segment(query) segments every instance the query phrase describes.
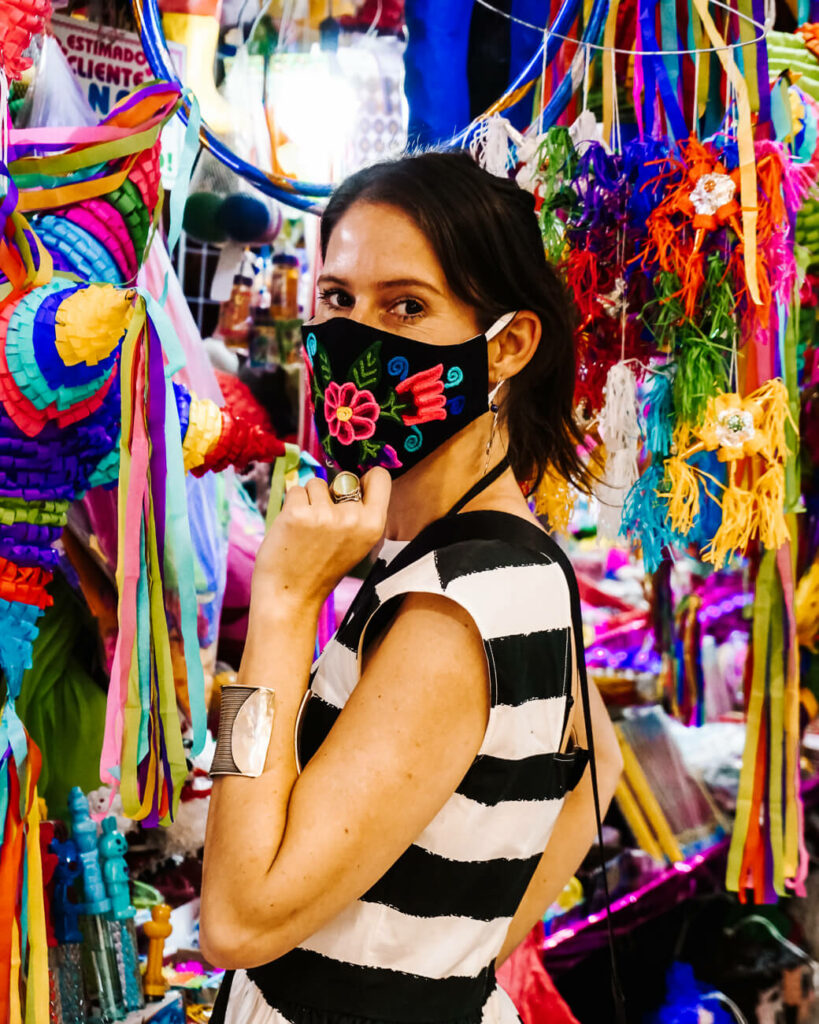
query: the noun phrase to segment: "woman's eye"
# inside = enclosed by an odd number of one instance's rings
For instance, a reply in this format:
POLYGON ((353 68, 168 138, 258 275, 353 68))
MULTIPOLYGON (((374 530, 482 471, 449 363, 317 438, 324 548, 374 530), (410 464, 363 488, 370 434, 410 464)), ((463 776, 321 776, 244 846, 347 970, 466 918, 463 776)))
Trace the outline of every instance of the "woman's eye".
POLYGON ((393 307, 393 311, 402 319, 414 319, 424 313, 424 308, 418 300, 410 298, 398 301, 393 307))
POLYGON ((354 303, 352 296, 340 289, 329 289, 320 291, 318 295, 320 302, 333 309, 342 309, 351 308, 354 303))

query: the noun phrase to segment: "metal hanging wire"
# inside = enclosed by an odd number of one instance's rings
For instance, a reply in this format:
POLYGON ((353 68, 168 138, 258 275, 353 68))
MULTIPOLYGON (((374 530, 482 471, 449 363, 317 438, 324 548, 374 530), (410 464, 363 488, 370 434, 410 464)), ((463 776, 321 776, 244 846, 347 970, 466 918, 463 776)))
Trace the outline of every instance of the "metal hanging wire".
POLYGON ((711 4, 736 16, 757 30, 760 34, 749 40, 727 43, 722 46, 700 48, 640 50, 612 47, 575 38, 556 31, 546 26, 540 26, 519 18, 498 8, 487 0, 474 0, 477 4, 508 20, 538 33, 599 51, 629 56, 679 56, 714 53, 723 50, 731 50, 757 44, 765 40, 773 27, 775 12, 772 0, 766 0, 765 22, 760 22, 732 6, 719 0, 708 0, 711 4))

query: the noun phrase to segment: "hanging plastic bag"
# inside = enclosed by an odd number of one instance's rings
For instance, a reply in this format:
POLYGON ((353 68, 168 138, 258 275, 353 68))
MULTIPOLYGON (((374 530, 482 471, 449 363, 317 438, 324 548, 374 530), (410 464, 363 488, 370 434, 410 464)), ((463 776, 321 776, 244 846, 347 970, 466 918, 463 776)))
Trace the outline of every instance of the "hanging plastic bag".
POLYGON ((18 127, 34 128, 54 126, 71 127, 96 125, 98 119, 92 110, 82 89, 71 70, 64 53, 54 37, 46 35, 42 41, 42 48, 33 83, 30 87, 18 120, 18 127))

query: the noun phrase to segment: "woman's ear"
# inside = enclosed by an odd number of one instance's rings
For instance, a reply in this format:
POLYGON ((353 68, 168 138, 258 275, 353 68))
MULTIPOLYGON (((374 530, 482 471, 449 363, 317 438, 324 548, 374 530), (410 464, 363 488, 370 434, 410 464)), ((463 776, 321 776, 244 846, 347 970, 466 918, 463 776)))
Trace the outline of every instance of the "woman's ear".
POLYGON ((489 342, 489 384, 493 385, 502 379, 507 380, 521 371, 533 358, 541 339, 541 323, 537 314, 528 310, 522 310, 517 312, 511 323, 489 342))

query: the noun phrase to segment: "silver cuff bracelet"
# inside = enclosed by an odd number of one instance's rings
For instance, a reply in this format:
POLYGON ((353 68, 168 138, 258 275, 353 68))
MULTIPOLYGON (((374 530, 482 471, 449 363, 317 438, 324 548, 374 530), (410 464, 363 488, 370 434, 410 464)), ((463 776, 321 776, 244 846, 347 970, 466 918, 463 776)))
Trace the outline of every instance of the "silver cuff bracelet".
POLYGON ((273 727, 275 690, 264 687, 237 685, 226 685, 221 687, 220 718, 216 746, 209 776, 236 775, 256 778, 263 772, 273 727))

